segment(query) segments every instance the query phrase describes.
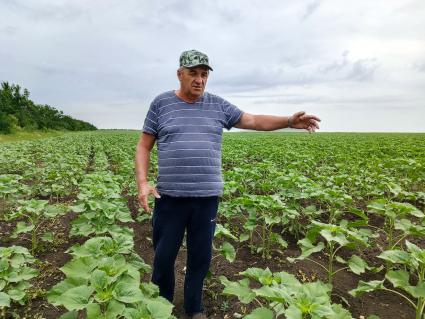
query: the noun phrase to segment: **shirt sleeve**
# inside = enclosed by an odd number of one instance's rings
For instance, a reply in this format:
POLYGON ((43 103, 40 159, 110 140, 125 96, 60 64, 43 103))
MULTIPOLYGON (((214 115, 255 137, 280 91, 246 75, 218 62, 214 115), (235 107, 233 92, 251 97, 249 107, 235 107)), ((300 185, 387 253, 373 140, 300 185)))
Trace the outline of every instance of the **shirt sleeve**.
POLYGON ((158 128, 157 106, 156 103, 152 102, 149 109, 145 119, 143 128, 143 132, 153 135, 157 138, 158 132, 157 130, 158 128))
POLYGON ((223 100, 223 105, 222 103, 224 113, 225 115, 225 125, 224 125, 227 130, 230 130, 240 119, 243 113, 239 108, 225 100, 223 100))

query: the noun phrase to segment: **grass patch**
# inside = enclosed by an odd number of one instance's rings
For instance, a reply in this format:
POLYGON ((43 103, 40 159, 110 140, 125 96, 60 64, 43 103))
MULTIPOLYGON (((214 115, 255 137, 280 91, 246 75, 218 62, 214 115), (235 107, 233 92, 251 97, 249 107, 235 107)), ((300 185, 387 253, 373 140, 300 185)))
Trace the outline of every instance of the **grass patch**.
POLYGON ((69 132, 61 131, 35 131, 31 132, 21 131, 11 134, 0 134, 0 143, 5 142, 10 142, 26 140, 30 140, 41 139, 51 137, 59 136, 69 132))

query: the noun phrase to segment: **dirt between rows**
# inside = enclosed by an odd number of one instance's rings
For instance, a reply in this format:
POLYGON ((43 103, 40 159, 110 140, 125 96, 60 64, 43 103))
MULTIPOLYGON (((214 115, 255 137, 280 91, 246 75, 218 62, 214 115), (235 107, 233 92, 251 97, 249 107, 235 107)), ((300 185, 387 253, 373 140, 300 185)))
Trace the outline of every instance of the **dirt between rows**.
MULTIPOLYGON (((204 305, 207 315, 212 319, 235 318, 234 313, 247 314, 254 310, 252 306, 243 305, 235 298, 229 298, 221 294, 223 287, 217 278, 222 275, 231 280, 238 280, 242 278, 238 273, 250 267, 270 268, 272 272, 285 271, 296 275, 299 280, 306 282, 319 279, 326 282, 326 275, 316 264, 305 260, 294 264, 287 262, 286 257, 298 256, 300 252, 293 237, 284 239, 288 241, 289 247, 281 254, 273 253, 271 260, 263 260, 260 255, 251 253, 249 248, 243 243, 232 243, 237 251, 236 259, 232 264, 215 251, 211 266, 212 278, 205 281, 204 294, 204 305)), ((6 318, 13 318, 12 312, 26 319, 55 319, 65 312, 64 308, 54 306, 48 303, 44 296, 45 292, 65 277, 59 269, 72 258, 65 251, 76 243, 83 244, 87 238, 69 237, 71 222, 77 215, 71 212, 42 224, 40 231, 47 230, 54 232, 55 242, 47 245, 35 257, 43 262, 36 266, 40 271, 40 275, 31 281, 33 285, 30 292, 30 299, 25 306, 14 305, 6 318)), ((332 299, 350 310, 354 318, 365 318, 369 315, 376 314, 382 319, 410 319, 415 317, 413 309, 406 301, 394 294, 382 291, 366 294, 356 299, 347 292, 356 287, 359 280, 374 280, 383 278, 384 273, 374 274, 368 273, 361 276, 345 271, 340 271, 335 278, 332 299)), ((141 223, 137 222, 128 223, 134 230, 135 249, 145 262, 152 265, 154 252, 151 241, 152 231, 150 220, 141 223)), ((183 307, 183 288, 186 251, 183 245, 178 255, 175 265, 176 284, 175 288, 174 315, 178 318, 185 318, 183 307)), ((31 249, 28 234, 12 240, 8 239, 17 221, 11 222, 0 221, 0 228, 1 246, 21 245, 31 249)), ((372 247, 364 250, 361 255, 372 264, 376 263, 377 246, 372 244, 372 247)), ((135 197, 127 196, 128 205, 134 218, 138 215, 135 197)), ((318 261, 325 256, 318 254, 314 258, 318 261)), ((416 244, 425 245, 423 240, 415 240, 416 244)), ((149 280, 150 275, 146 275, 144 280, 149 280)))
MULTIPOLYGON (((216 252, 213 257, 210 270, 212 274, 211 280, 206 280, 204 287, 204 307, 207 314, 211 319, 235 318, 233 314, 249 314, 254 308, 240 303, 237 298, 229 298, 221 294, 223 287, 218 279, 222 274, 231 280, 239 280, 243 278, 239 273, 250 267, 268 268, 273 272, 285 271, 296 275, 299 280, 305 282, 319 279, 326 283, 327 276, 322 269, 312 262, 302 261, 293 264, 287 261, 285 257, 292 257, 299 256, 300 252, 293 238, 285 238, 289 245, 283 255, 274 253, 270 260, 263 260, 260 254, 252 254, 250 250, 245 243, 232 243, 237 251, 236 259, 232 264, 216 252)), ((334 302, 339 303, 351 311, 354 318, 364 318, 373 314, 377 315, 382 319, 410 319, 415 317, 412 307, 402 298, 394 294, 383 291, 379 291, 354 298, 347 292, 357 287, 357 283, 361 279, 365 281, 382 279, 384 273, 358 276, 348 271, 341 271, 335 276, 333 293, 332 298, 334 302)), ((152 238, 152 230, 149 220, 139 224, 134 222, 135 238, 135 249, 147 263, 152 264, 154 254, 150 238, 152 238)), ((183 245, 178 254, 175 265, 175 276, 176 280, 174 306, 174 315, 178 318, 185 318, 183 303, 184 270, 186 262, 186 250, 183 245)), ((380 260, 376 260, 377 248, 374 244, 362 252, 362 257, 372 264, 378 264, 380 260)), ((134 216, 137 212, 136 199, 128 197, 128 205, 134 216)), ((324 257, 319 255, 312 258, 318 261, 324 257)))

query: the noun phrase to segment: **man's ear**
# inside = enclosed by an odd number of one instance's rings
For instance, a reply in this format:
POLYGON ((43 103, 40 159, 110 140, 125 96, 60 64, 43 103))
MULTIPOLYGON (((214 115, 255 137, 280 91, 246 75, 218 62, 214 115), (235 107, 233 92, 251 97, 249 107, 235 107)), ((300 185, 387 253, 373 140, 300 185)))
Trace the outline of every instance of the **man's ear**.
POLYGON ((180 68, 178 69, 177 70, 177 76, 179 80, 180 81, 181 81, 182 71, 180 68))

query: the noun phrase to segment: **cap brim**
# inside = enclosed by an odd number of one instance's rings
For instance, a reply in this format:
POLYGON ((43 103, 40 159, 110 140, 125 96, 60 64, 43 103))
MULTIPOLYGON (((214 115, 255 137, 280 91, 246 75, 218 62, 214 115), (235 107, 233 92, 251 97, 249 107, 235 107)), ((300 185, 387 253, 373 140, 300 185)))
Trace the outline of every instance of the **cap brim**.
POLYGON ((182 65, 182 67, 190 68, 194 68, 200 66, 204 66, 208 68, 209 70, 213 71, 212 67, 208 66, 210 65, 202 64, 196 64, 198 65, 193 65, 189 66, 185 65, 182 65))

